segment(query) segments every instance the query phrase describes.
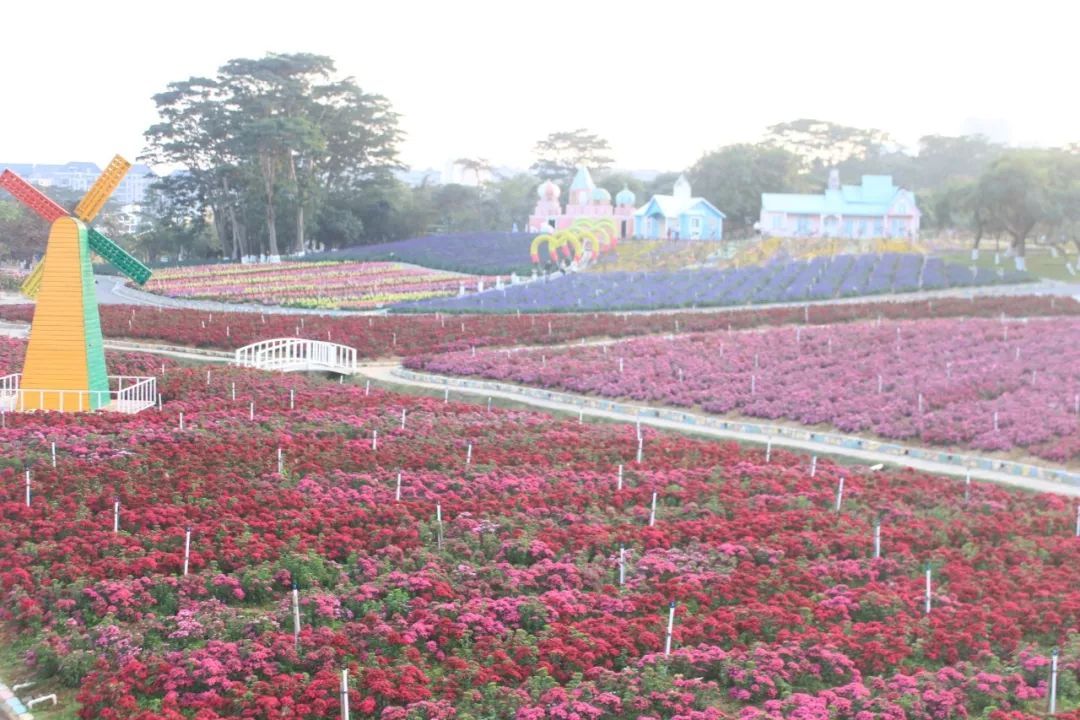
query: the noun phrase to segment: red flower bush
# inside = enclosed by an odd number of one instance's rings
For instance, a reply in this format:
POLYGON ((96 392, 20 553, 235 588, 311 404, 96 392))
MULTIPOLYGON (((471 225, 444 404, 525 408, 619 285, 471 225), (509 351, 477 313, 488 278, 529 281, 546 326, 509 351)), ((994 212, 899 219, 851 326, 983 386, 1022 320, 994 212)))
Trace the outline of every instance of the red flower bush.
MULTIPOLYGON (((806 457, 782 451, 764 452, 644 430, 644 459, 637 464, 634 427, 579 424, 535 414, 391 393, 317 380, 216 367, 210 374, 168 363, 161 384, 165 408, 135 415, 8 414, 0 434, 0 624, 29 643, 27 661, 41 688, 57 682, 77 688, 82 718, 326 718, 338 715, 341 669, 349 669, 352 717, 408 720, 480 717, 711 720, 744 717, 869 718, 1037 717, 1046 704, 1049 648, 1062 646, 1059 706, 1071 711, 1080 701, 1080 588, 1074 574, 1080 557, 1073 500, 975 484, 966 503, 962 484, 908 470, 874 472, 821 460, 811 478, 806 457), (924 614, 924 567, 933 567, 932 612, 924 614), (872 524, 882 519, 883 556, 872 558, 872 524), (664 656, 669 604, 676 602, 671 654, 664 656), (183 576, 184 534, 193 530, 189 574, 183 576), (294 639, 292 584, 298 585, 300 630, 294 639), (32 503, 25 505, 23 462, 32 470, 32 503), (843 508, 834 510, 836 483, 846 477, 843 508), (114 497, 120 500, 120 532, 112 532, 114 497), (656 524, 647 526, 653 491, 658 495, 656 524), (616 465, 625 465, 624 488, 616 490, 616 465)), ((3 342, 0 363, 15 363, 20 345, 3 342)))

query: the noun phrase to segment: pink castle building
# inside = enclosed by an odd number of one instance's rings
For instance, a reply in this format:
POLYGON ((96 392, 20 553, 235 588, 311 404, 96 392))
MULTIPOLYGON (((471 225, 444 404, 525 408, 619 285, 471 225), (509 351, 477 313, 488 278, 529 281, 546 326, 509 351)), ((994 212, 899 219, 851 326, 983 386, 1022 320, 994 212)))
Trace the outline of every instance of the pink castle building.
POLYGON ((625 239, 634 235, 634 217, 636 197, 626 186, 615 196, 614 206, 610 194, 606 189, 596 186, 588 170, 580 165, 569 189, 568 203, 564 210, 559 201, 560 187, 548 179, 537 188, 538 200, 534 212, 528 219, 528 232, 550 232, 567 228, 578 218, 611 217, 615 222, 619 237, 625 239))

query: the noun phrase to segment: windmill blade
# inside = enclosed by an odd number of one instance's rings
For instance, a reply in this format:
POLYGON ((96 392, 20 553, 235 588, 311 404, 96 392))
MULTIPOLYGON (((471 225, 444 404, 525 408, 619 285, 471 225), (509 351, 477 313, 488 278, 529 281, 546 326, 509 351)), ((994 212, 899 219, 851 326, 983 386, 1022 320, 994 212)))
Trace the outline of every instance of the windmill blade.
POLYGON ((123 179, 132 164, 120 156, 116 154, 76 207, 73 214, 87 224, 94 219, 123 179))
POLYGON ((5 170, 0 176, 0 187, 7 191, 39 216, 51 224, 56 220, 69 214, 66 210, 10 170, 5 170))
POLYGON ((87 228, 87 236, 89 247, 100 256, 111 263, 128 277, 141 285, 149 279, 152 273, 148 268, 108 238, 93 228, 87 228))
POLYGON ((41 281, 44 271, 44 259, 38 263, 30 274, 20 287, 21 293, 29 299, 35 299, 40 289, 41 281))

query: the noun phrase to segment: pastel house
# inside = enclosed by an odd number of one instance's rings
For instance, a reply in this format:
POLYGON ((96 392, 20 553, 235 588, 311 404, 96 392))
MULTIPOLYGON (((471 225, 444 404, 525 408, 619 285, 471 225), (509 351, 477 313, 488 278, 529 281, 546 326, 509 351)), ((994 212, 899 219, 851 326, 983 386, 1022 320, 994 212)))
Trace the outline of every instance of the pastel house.
POLYGON ((550 232, 567 228, 577 219, 607 217, 614 219, 620 238, 628 238, 634 235, 634 208, 636 197, 626 186, 616 194, 614 207, 610 193, 606 189, 596 186, 587 168, 579 166, 569 189, 567 205, 564 210, 559 200, 561 191, 558 185, 551 181, 546 181, 537 188, 538 201, 532 214, 528 220, 528 231, 533 232, 550 232))
POLYGON ((717 240, 722 239, 725 214, 704 198, 692 196, 690 183, 683 174, 676 181, 671 195, 655 195, 633 215, 638 237, 649 239, 684 239, 693 240, 704 239, 717 240))
POLYGON ((918 233, 921 214, 910 191, 895 186, 890 175, 862 175, 860 185, 840 185, 839 171, 833 168, 830 173, 826 190, 821 194, 762 194, 762 208, 758 228, 762 235, 774 237, 893 238, 914 238, 918 233))

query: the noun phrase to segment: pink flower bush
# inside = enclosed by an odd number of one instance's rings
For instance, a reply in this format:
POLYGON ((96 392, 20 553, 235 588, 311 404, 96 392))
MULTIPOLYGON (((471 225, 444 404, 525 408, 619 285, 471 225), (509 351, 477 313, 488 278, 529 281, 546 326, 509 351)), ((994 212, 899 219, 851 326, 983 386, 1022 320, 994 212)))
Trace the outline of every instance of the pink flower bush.
POLYGON ((1063 317, 1004 323, 995 320, 957 319, 784 328, 734 333, 717 332, 634 339, 611 344, 525 351, 458 352, 412 360, 409 365, 444 374, 469 375, 590 394, 812 425, 827 424, 840 431, 994 451, 1020 449, 1053 461, 1066 462, 1080 457, 1080 319, 1063 317))

